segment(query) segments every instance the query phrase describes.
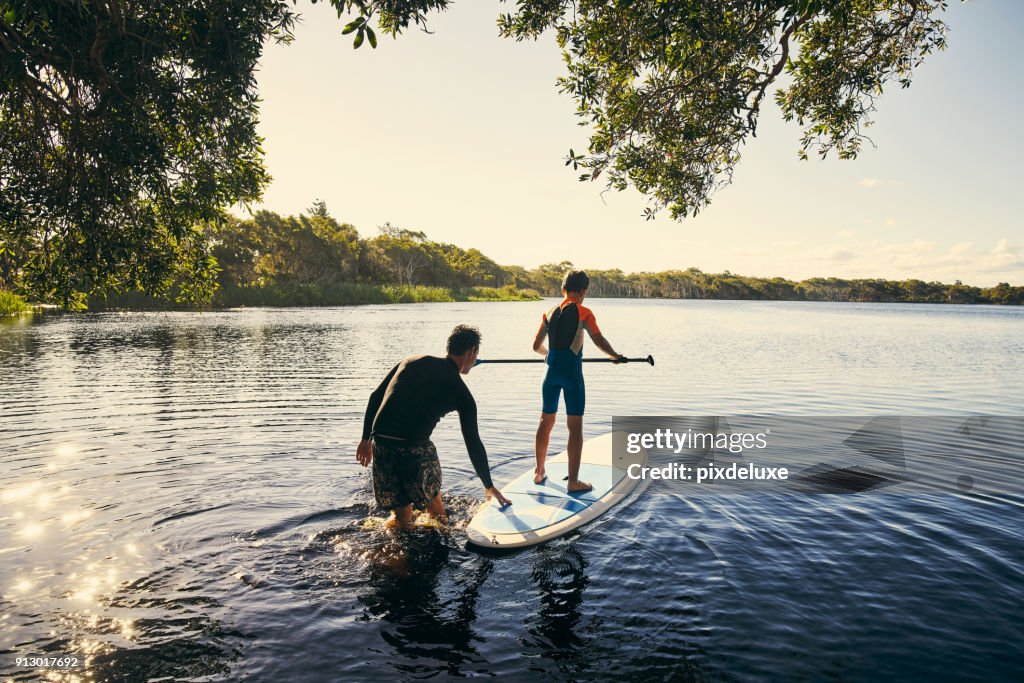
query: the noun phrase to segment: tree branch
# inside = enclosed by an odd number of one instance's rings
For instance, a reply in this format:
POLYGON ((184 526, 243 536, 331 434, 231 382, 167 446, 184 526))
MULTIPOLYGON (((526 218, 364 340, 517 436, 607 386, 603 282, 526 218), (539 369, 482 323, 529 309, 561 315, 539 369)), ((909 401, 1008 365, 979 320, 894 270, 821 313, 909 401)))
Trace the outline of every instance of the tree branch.
POLYGON ((796 30, 810 19, 810 13, 797 18, 785 31, 780 38, 781 55, 776 64, 762 82, 753 102, 750 106, 747 118, 751 133, 756 137, 756 118, 760 104, 766 93, 767 89, 782 72, 789 58, 789 39, 796 30))

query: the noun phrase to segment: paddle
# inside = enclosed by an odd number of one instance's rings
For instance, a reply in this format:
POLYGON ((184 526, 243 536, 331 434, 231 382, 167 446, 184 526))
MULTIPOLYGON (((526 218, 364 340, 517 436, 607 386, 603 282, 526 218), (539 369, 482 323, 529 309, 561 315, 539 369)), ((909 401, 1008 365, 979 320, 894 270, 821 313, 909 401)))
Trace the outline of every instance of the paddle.
MULTIPOLYGON (((478 359, 475 364, 477 365, 485 363, 543 363, 546 359, 538 357, 539 358, 521 359, 478 359)), ((622 358, 617 360, 621 363, 627 363, 632 362, 647 363, 653 366, 654 362, 653 356, 649 355, 645 358, 622 358)), ((581 362, 602 363, 612 363, 616 361, 610 358, 584 358, 581 362)))

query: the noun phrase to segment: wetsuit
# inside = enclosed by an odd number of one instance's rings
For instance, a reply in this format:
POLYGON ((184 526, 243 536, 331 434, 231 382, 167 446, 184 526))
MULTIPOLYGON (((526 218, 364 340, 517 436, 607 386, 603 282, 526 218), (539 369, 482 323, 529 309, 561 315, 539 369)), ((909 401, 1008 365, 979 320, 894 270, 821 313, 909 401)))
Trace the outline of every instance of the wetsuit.
POLYGON ((452 411, 458 411, 463 437, 476 474, 487 488, 493 487, 485 448, 478 433, 476 404, 455 363, 449 359, 422 355, 406 358, 393 368, 371 395, 364 418, 362 439, 374 439, 374 489, 379 505, 391 509, 411 504, 422 508, 440 492, 440 469, 435 450, 430 438, 433 430, 442 417, 452 411))
POLYGON ((543 321, 548 337, 547 371, 542 387, 543 413, 557 413, 560 393, 564 393, 567 416, 582 416, 585 408, 585 388, 582 366, 583 333, 586 329, 591 335, 601 334, 591 310, 568 298, 543 315, 543 321))

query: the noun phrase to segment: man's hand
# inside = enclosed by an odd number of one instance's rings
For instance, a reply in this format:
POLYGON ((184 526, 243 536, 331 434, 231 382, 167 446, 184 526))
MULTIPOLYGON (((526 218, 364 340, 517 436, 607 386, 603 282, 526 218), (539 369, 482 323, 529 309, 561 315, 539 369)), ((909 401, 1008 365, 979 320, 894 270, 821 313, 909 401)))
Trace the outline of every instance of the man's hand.
POLYGON ((358 445, 356 457, 358 461, 363 467, 367 467, 372 460, 372 448, 371 441, 367 440, 361 440, 358 445))
POLYGON ((628 363, 628 359, 624 355, 620 354, 615 354, 612 358, 613 364, 628 363))
POLYGON ((488 502, 492 497, 496 497, 499 504, 502 508, 513 503, 505 497, 496 487, 485 488, 486 495, 488 502))

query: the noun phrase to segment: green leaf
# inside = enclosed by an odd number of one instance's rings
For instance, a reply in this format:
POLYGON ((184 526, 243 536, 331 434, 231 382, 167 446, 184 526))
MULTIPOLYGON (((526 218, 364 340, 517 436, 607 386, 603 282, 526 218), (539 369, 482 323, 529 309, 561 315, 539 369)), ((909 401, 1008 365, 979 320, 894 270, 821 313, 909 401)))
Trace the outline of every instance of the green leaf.
POLYGON ((369 43, 374 50, 377 46, 377 40, 374 32, 371 27, 367 27, 366 30, 369 43))
POLYGON ((363 17, 359 17, 345 26, 342 32, 343 36, 354 31, 358 28, 364 23, 365 19, 363 17))
POLYGON ((363 42, 365 37, 365 31, 361 26, 358 31, 355 39, 353 44, 353 48, 357 49, 361 46, 363 42))

